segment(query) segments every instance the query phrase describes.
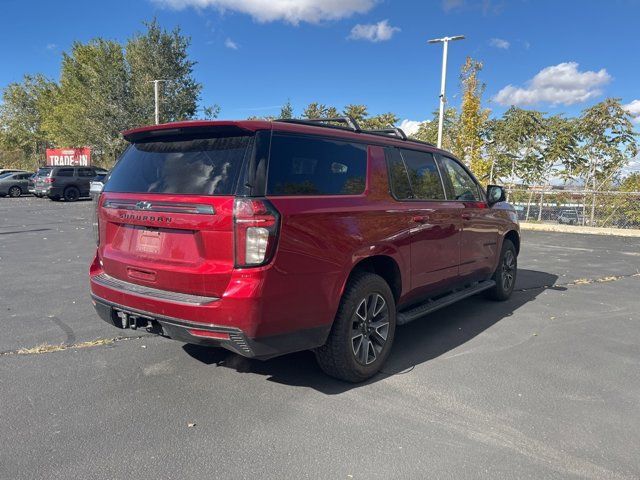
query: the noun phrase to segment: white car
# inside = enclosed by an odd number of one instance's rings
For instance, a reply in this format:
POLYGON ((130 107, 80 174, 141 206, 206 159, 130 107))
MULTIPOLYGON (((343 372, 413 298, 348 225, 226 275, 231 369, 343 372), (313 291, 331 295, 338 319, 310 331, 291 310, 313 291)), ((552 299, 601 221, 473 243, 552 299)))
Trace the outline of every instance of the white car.
POLYGON ((104 186, 104 182, 107 176, 106 172, 105 174, 98 174, 90 183, 90 195, 93 200, 98 197, 101 193, 104 186))

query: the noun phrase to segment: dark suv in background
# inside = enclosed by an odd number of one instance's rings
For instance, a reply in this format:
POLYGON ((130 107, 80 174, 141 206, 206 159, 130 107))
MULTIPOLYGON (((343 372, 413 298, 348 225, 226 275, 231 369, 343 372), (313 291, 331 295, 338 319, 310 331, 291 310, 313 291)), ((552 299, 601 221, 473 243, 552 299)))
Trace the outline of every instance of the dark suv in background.
POLYGON ((244 356, 264 359, 304 349, 314 350, 322 370, 335 377, 354 382, 369 378, 381 368, 389 354, 397 327, 459 300, 483 292, 495 300, 507 300, 514 289, 520 240, 517 216, 500 186, 482 187, 464 165, 447 152, 407 138, 400 129, 365 131, 351 118, 343 118, 343 128, 320 121, 246 121, 186 122, 141 128, 123 134, 131 144, 111 172, 97 203, 97 251, 90 269, 91 292, 97 312, 106 321, 119 328, 146 328, 182 341, 226 348, 244 356))
POLYGON ((58 167, 54 167, 43 176, 36 176, 34 194, 38 196, 46 196, 52 200, 57 201, 63 199, 66 201, 75 201, 83 197, 89 197, 90 187, 90 182, 99 174, 107 172, 103 168, 80 166, 76 167, 72 166, 62 166, 58 167))
POLYGON ((39 177, 46 177, 51 171, 55 167, 41 167, 29 178, 29 187, 28 189, 30 193, 37 197, 41 198, 45 195, 42 193, 38 193, 36 190, 36 183, 39 177))

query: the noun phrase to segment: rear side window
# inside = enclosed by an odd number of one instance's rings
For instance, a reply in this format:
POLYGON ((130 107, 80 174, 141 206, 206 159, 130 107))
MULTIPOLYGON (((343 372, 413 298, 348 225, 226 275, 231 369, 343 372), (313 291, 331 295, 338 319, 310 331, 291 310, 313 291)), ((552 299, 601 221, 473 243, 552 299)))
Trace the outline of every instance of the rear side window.
POLYGON ((95 171, 94 173, 93 169, 87 168, 79 168, 78 171, 78 176, 83 177, 94 177, 95 175, 95 171))
POLYGON ((300 136, 273 134, 268 172, 267 193, 271 195, 352 195, 361 194, 365 191, 367 158, 367 149, 365 145, 350 143, 337 140, 300 136))
POLYGON ((413 150, 401 149, 401 153, 405 163, 413 193, 414 198, 424 200, 445 200, 445 195, 443 185, 433 155, 430 153, 417 151, 413 150))
POLYGON ((110 192, 143 193, 166 193, 212 195, 234 195, 237 181, 246 153, 252 141, 252 136, 241 136, 138 143, 132 144, 123 155, 111 172, 105 191, 110 192))
POLYGON ((385 152, 388 164, 390 188, 392 195, 398 200, 404 200, 413 199, 413 195, 409 178, 404 162, 399 150, 396 148, 386 148, 385 152))
POLYGON ((73 176, 74 172, 74 169, 72 168, 62 168, 55 172, 56 177, 57 176, 69 177, 73 176))

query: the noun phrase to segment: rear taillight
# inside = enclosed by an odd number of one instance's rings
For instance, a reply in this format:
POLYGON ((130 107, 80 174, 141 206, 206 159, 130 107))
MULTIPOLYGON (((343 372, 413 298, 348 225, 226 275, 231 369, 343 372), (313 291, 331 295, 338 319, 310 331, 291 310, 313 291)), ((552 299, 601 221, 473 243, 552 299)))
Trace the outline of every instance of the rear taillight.
POLYGON ((239 267, 250 267, 264 265, 270 261, 276 249, 280 216, 271 203, 264 199, 236 198, 234 205, 235 266, 239 267))
POLYGON ((98 247, 100 243, 100 232, 99 211, 100 205, 101 195, 98 195, 94 200, 95 204, 95 208, 93 210, 93 217, 92 226, 95 240, 98 247))
POLYGON ((48 177, 44 179, 45 183, 54 183, 55 179, 56 178, 50 177, 48 177))

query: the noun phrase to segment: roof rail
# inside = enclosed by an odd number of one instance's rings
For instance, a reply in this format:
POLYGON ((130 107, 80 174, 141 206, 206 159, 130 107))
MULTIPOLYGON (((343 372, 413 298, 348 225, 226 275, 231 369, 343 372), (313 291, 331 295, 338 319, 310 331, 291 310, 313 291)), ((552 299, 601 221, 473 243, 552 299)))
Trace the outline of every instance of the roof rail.
MULTIPOLYGON (((353 117, 349 116, 345 116, 341 117, 318 118, 310 119, 281 119, 275 120, 281 122, 293 123, 306 124, 314 124, 341 123, 345 124, 349 129, 355 132, 360 132, 362 131, 357 121, 353 117)), ((331 125, 319 125, 322 126, 326 126, 331 127, 331 125)))
POLYGON ((362 133, 381 136, 392 137, 405 141, 435 147, 432 143, 426 142, 408 137, 402 129, 391 125, 387 128, 379 129, 363 130, 355 119, 349 115, 342 117, 325 118, 309 119, 278 119, 274 121, 280 122, 318 126, 328 128, 332 128, 344 130, 350 130, 357 133, 362 133), (335 123, 341 123, 347 126, 335 125, 335 123), (334 124, 328 123, 333 122, 334 124))
POLYGON ((363 130, 363 133, 367 133, 384 135, 393 136, 397 137, 403 140, 408 140, 408 138, 404 131, 400 128, 391 126, 393 127, 381 129, 363 130))

